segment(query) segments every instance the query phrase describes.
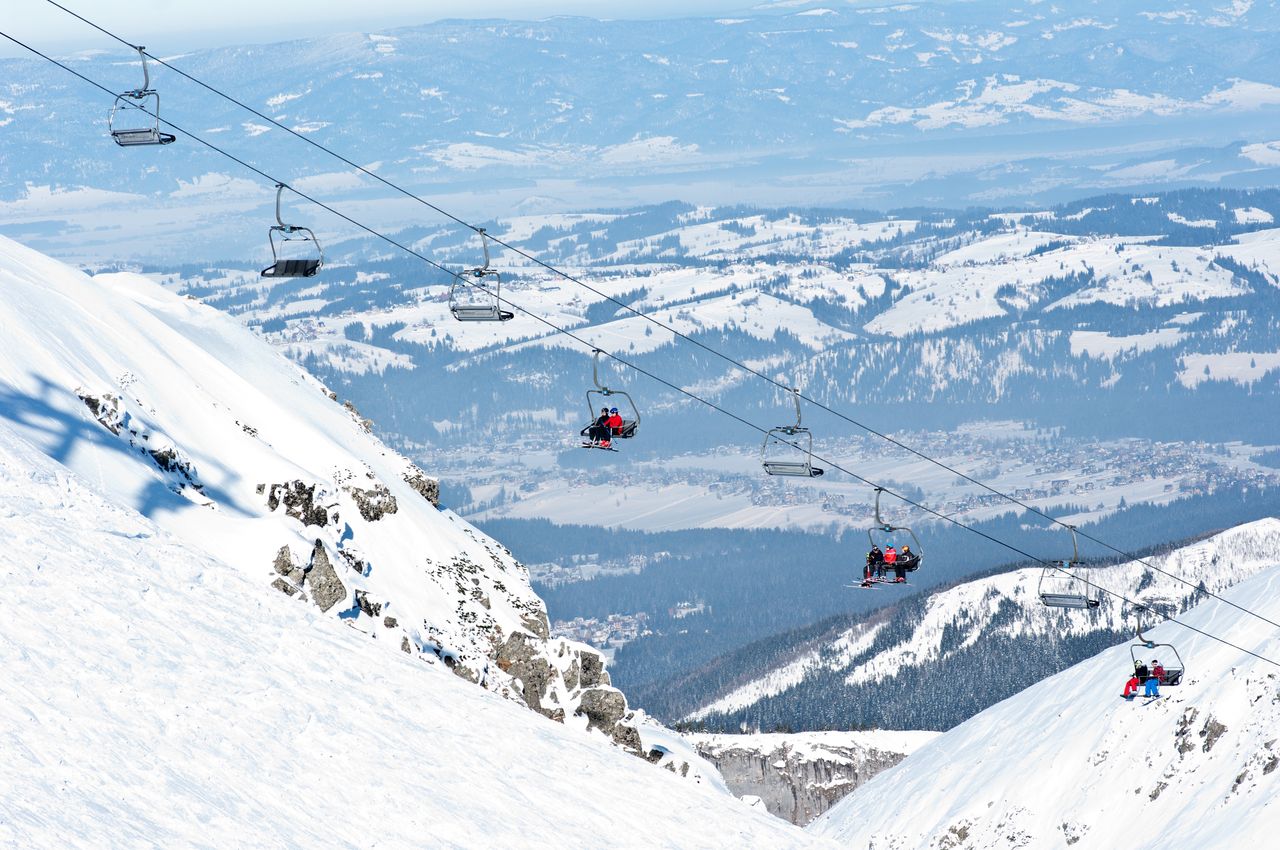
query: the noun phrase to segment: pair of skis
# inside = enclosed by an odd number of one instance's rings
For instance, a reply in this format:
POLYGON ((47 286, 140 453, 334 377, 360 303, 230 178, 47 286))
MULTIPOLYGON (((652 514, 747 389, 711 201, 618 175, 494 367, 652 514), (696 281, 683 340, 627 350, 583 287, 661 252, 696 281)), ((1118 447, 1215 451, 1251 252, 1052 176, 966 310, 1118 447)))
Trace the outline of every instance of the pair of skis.
POLYGON ((909 582, 902 581, 900 582, 893 579, 879 578, 873 578, 858 584, 845 585, 846 587, 860 589, 874 589, 875 585, 880 584, 884 584, 892 586, 910 586, 909 582))

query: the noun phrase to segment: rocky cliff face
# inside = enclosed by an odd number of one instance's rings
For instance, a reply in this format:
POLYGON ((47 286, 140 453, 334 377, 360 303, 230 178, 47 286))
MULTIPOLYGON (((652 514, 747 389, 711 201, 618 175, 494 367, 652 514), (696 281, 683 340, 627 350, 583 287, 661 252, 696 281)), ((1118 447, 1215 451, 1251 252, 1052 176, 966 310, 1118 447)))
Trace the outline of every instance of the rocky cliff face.
POLYGON ((762 805, 772 814, 800 826, 808 824, 845 796, 879 773, 899 763, 910 753, 938 734, 930 732, 818 732, 814 733, 741 735, 705 734, 688 736, 700 754, 716 766, 730 790, 737 796, 762 805))

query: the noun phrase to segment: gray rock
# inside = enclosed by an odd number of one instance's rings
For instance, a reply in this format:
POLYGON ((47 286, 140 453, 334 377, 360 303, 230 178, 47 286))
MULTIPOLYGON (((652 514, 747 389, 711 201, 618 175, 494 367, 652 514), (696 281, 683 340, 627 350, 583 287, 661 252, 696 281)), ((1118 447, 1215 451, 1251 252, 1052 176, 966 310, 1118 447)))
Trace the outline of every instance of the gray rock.
POLYGON ((599 729, 612 736, 616 727, 625 714, 627 709, 625 697, 620 691, 612 688, 594 688, 582 692, 579 707, 575 713, 587 716, 589 728, 599 729))
POLYGON ((276 572, 282 576, 288 576, 294 572, 296 568, 293 561, 291 552, 288 546, 286 545, 281 547, 275 559, 273 566, 276 572))
POLYGON ((901 761, 906 754, 854 745, 823 745, 830 755, 828 759, 810 752, 802 757, 785 742, 767 752, 755 745, 752 736, 747 736, 742 746, 723 741, 732 736, 718 736, 714 746, 703 743, 697 745, 698 752, 714 764, 735 796, 752 795, 760 798, 770 813, 799 826, 804 826, 823 813, 838 801, 876 775, 901 761))
POLYGON ((298 479, 284 484, 275 484, 270 487, 267 501, 268 509, 275 512, 283 503, 287 515, 299 520, 305 525, 325 526, 328 522, 327 511, 324 506, 315 503, 315 485, 307 485, 298 479))
POLYGON ((357 605, 362 612, 374 619, 381 614, 382 607, 382 603, 375 602, 371 602, 368 598, 366 591, 360 590, 355 590, 355 600, 357 605))
POLYGON ((580 683, 582 688, 589 688, 611 684, 608 674, 604 667, 604 662, 601 656, 593 652, 583 651, 580 656, 581 662, 581 672, 580 683))
POLYGON ((578 659, 574 659, 563 675, 563 680, 567 690, 572 691, 578 688, 579 684, 580 668, 580 663, 578 659))
POLYGON ((273 581, 271 586, 283 592, 289 596, 294 596, 299 593, 299 588, 295 585, 282 577, 278 577, 273 581))
POLYGON ((435 507, 439 507, 439 485, 438 480, 427 475, 415 465, 410 464, 410 469, 404 475, 405 482, 435 507))
POLYGON ((407 636, 403 636, 401 644, 401 650, 408 654, 412 654, 412 644, 407 636))
POLYGON ((338 602, 346 597, 347 591, 331 563, 322 542, 316 539, 310 566, 306 572, 307 585, 313 598, 322 611, 326 612, 338 602))
POLYGON ((387 515, 391 515, 397 513, 398 507, 395 497, 384 484, 378 484, 369 490, 352 487, 345 488, 355 503, 363 519, 370 522, 376 521, 387 515))
POLYGON ((390 616, 386 616, 383 621, 384 627, 389 629, 396 628, 398 624, 398 620, 394 617, 390 616))
POLYGON ((550 631, 549 622, 545 611, 539 611, 533 614, 522 615, 521 619, 521 623, 524 628, 532 634, 544 641, 549 640, 550 636, 550 631))
POLYGON ((518 631, 513 633, 497 649, 495 660, 498 667, 520 681, 524 702, 532 709, 550 717, 555 711, 543 706, 542 701, 547 691, 548 686, 556 674, 554 669, 539 653, 539 648, 527 634, 518 631))

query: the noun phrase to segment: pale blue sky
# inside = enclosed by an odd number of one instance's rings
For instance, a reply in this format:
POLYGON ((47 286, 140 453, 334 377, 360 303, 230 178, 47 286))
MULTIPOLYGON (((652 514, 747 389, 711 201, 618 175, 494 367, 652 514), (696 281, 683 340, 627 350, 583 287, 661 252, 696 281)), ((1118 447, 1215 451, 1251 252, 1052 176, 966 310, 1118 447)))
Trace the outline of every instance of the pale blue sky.
MULTIPOLYGON (((332 0, 110 0, 59 0, 62 4, 129 38, 162 52, 229 44, 279 41, 334 32, 377 29, 413 25, 446 18, 483 17, 538 19, 556 15, 584 15, 601 18, 651 18, 728 14, 776 4, 767 0, 562 0, 367 0, 336 2, 332 0)), ((0 0, 0 28, 38 47, 66 51, 108 46, 101 35, 42 0, 0 0)), ((17 55, 13 49, 4 49, 2 55, 17 55)), ((776 5, 794 5, 786 0, 776 5)))

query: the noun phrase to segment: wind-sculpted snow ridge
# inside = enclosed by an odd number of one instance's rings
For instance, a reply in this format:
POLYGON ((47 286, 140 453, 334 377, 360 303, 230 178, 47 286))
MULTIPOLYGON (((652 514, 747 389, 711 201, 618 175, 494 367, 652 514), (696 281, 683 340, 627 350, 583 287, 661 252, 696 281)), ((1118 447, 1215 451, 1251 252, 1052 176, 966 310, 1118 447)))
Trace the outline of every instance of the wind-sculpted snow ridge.
MULTIPOLYGON (((1276 731, 1280 726, 1280 668, 1170 622, 1148 632, 1153 641, 1175 644, 1188 672, 1181 686, 1162 688, 1162 698, 1151 703, 1121 701, 1120 692, 1132 666, 1128 647, 1116 646, 986 710, 932 742, 851 794, 810 827, 814 833, 835 838, 844 846, 891 850, 961 847, 983 850, 996 847, 1149 848, 1184 847, 1201 850, 1273 846, 1280 823, 1280 759, 1276 731)), ((1183 617, 1191 625, 1271 659, 1280 659, 1280 631, 1216 599, 1207 599, 1183 617)), ((1225 598, 1274 619, 1280 618, 1280 569, 1271 567, 1224 593, 1225 598)), ((1271 564, 1280 563, 1280 549, 1275 549, 1271 564)))
MULTIPOLYGON (((584 645, 550 637, 545 607, 529 585, 528 571, 502 546, 438 504, 437 482, 370 434, 371 422, 234 320, 192 299, 171 294, 145 278, 130 274, 87 276, 0 237, 0 423, 12 428, 50 457, 86 477, 107 500, 143 514, 195 548, 251 579, 256 595, 284 593, 299 607, 313 606, 389 651, 442 667, 557 721, 599 730, 625 749, 706 779, 695 758, 682 762, 644 746, 644 718, 629 711, 623 694, 612 687, 600 655, 584 645)), ((247 619, 258 602, 249 594, 243 600, 247 619)))
POLYGON ((603 739, 560 726, 414 658, 359 638, 321 610, 265 588, 261 568, 237 569, 100 492, 99 479, 79 476, 21 437, 8 416, 0 424, 0 577, 11 605, 0 623, 0 739, 6 743, 0 771, 0 846, 55 850, 156 847, 283 848, 471 848, 835 847, 734 800, 714 786, 690 783, 627 756, 603 739))
MULTIPOLYGON (((1139 622, 1131 605, 1104 593, 1096 610, 1084 612, 1045 608, 1038 599, 1039 568, 1017 570, 969 582, 933 594, 914 607, 900 606, 891 616, 843 630, 784 663, 730 689, 687 716, 688 720, 736 720, 738 713, 756 711, 761 704, 772 701, 776 708, 821 702, 839 694, 846 703, 863 689, 878 691, 936 677, 949 678, 948 670, 966 670, 952 681, 965 681, 964 693, 987 691, 991 675, 1007 686, 1014 681, 1001 665, 1043 660, 1031 648, 1038 645, 1064 646, 1108 635, 1132 633, 1139 622), (981 670, 969 670, 969 662, 977 655, 989 660, 981 670)), ((1176 614, 1193 606, 1210 592, 1219 593, 1280 563, 1280 519, 1271 518, 1236 527, 1205 540, 1147 560, 1160 569, 1186 580, 1184 584, 1135 562, 1089 570, 1090 578, 1108 590, 1165 614, 1176 614)), ((946 704, 945 695, 932 694, 928 700, 946 704)), ((1150 625, 1156 618, 1147 614, 1142 625, 1150 625)), ((1033 677, 1041 667, 1032 667, 1025 674, 1033 677)), ((951 712, 939 709, 938 719, 951 712)))

